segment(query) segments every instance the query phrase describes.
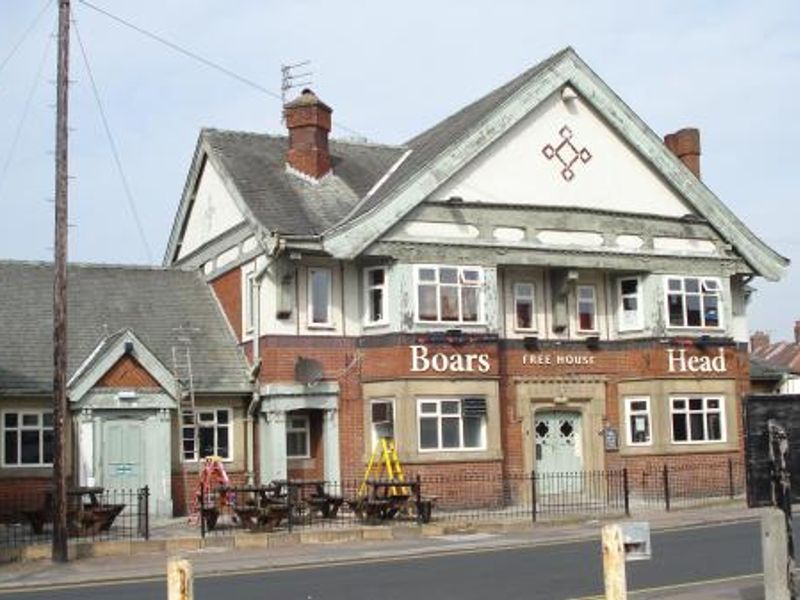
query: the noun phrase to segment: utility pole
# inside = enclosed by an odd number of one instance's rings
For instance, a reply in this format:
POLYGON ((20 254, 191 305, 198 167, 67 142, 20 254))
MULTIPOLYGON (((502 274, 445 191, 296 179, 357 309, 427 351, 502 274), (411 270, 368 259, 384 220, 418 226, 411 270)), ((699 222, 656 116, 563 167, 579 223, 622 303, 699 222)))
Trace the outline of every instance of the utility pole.
POLYGON ((54 349, 53 396, 54 445, 53 454, 54 502, 52 559, 56 562, 66 562, 68 558, 66 487, 67 482, 65 465, 66 453, 65 437, 67 409, 66 375, 67 371, 67 263, 68 199, 68 109, 70 0, 59 0, 56 142, 55 157, 55 212, 54 305, 53 309, 54 325, 53 345, 54 349))

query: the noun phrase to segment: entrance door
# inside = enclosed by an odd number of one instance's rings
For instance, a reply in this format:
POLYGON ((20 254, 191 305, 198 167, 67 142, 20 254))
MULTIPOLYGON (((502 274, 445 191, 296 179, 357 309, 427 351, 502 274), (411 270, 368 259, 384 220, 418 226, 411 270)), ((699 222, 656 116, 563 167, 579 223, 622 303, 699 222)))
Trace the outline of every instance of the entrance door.
POLYGON ((131 419, 113 419, 103 422, 103 484, 106 489, 113 490, 135 490, 144 486, 146 482, 146 477, 144 457, 144 421, 131 419))
POLYGON ((541 476, 541 488, 543 492, 558 492, 566 490, 578 491, 582 489, 582 477, 581 472, 583 467, 581 447, 581 413, 565 411, 541 411, 535 413, 534 420, 536 473, 541 476))

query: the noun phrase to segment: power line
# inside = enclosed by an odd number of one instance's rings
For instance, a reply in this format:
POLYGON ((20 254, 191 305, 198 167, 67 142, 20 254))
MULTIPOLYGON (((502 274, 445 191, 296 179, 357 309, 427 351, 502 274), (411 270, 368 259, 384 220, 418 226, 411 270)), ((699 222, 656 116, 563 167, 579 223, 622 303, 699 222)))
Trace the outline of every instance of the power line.
POLYGON ((37 14, 31 23, 3 60, 0 63, 0 72, 1 74, 5 66, 9 63, 11 59, 16 53, 39 22, 53 1, 54 0, 47 0, 43 7, 37 14))
POLYGON ((48 56, 55 33, 54 27, 47 39, 43 54, 37 69, 30 89, 27 96, 21 117, 18 122, 7 157, 0 172, 0 197, 2 197, 2 192, 10 166, 15 155, 17 147, 31 108, 33 98, 38 87, 48 56))
POLYGON ((111 129, 105 112, 82 38, 80 34, 77 21, 73 19, 73 23, 76 36, 85 67, 87 72, 92 90, 115 164, 126 196, 127 202, 146 253, 149 264, 153 262, 153 256, 136 207, 136 203, 123 167, 111 129))
MULTIPOLYGON (((104 9, 93 4, 87 0, 78 0, 81 4, 171 49, 224 74, 277 100, 281 100, 281 94, 272 91, 253 80, 243 76, 215 62, 147 30, 111 13, 104 9)), ((335 120, 334 124, 339 128, 353 135, 366 138, 363 134, 335 120)))

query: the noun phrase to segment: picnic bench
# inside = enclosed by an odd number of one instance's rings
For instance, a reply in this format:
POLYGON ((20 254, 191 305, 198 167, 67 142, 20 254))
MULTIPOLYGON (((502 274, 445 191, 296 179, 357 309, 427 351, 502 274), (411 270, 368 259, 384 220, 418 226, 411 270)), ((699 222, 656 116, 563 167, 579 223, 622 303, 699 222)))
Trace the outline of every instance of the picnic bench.
POLYGON ((290 480, 278 483, 285 484, 293 506, 297 507, 299 513, 303 514, 307 508, 310 514, 315 513, 326 519, 334 519, 344 501, 342 497, 331 494, 325 490, 326 480, 290 480))
POLYGON ((395 518, 398 514, 409 514, 413 512, 419 522, 426 523, 430 521, 436 498, 432 497, 423 498, 421 494, 421 485, 419 481, 401 481, 394 479, 383 479, 379 480, 366 480, 367 491, 366 495, 347 501, 350 507, 359 518, 367 522, 379 522, 395 518))
POLYGON ((252 531, 271 531, 283 521, 289 517, 290 507, 285 498, 279 495, 280 489, 273 485, 264 486, 248 486, 237 488, 237 500, 234 506, 234 510, 242 525, 252 531), (246 495, 250 495, 250 499, 242 500, 246 495))
MULTIPOLYGON (((106 491, 101 487, 77 487, 67 490, 67 523, 69 535, 77 536, 84 535, 93 535, 110 529, 115 519, 125 509, 125 504, 103 504, 98 498, 106 491)), ((38 535, 43 533, 45 524, 54 520, 54 505, 53 492, 48 490, 45 494, 44 506, 36 509, 22 511, 23 516, 28 520, 34 533, 38 535)))

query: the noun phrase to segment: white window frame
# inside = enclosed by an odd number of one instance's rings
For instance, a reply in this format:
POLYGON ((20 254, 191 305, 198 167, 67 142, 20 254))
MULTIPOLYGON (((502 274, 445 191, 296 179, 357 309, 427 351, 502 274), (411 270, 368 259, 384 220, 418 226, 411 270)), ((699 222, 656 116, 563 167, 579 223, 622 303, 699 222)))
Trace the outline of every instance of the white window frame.
POLYGON ((458 401, 459 403, 463 402, 463 397, 419 397, 417 400, 417 416, 416 420, 417 428, 417 448, 419 453, 453 452, 475 452, 486 451, 487 447, 487 430, 488 412, 483 418, 481 425, 481 443, 480 447, 464 447, 464 423, 460 406, 458 417, 460 424, 459 432, 460 440, 460 446, 456 448, 442 446, 442 417, 449 418, 454 418, 455 415, 447 414, 443 414, 441 410, 442 402, 458 401), (422 448, 421 441, 421 420, 423 417, 427 418, 436 417, 438 430, 438 448, 422 448), (421 407, 423 403, 436 403, 437 407, 436 413, 422 413, 421 407))
POLYGON ((653 422, 651 408, 651 400, 649 396, 630 396, 624 398, 625 408, 625 425, 627 445, 633 447, 643 447, 652 446, 654 433, 653 428, 653 422), (637 442, 633 440, 632 417, 643 416, 647 418, 648 438, 647 442, 637 442), (638 409, 634 410, 631 405, 635 402, 646 402, 646 409, 642 410, 638 409))
POLYGON ((388 269, 384 266, 377 266, 365 268, 363 277, 364 285, 364 324, 368 327, 379 326, 388 324, 388 269), (382 290, 381 305, 381 310, 382 318, 375 321, 371 321, 372 309, 372 299, 371 292, 375 290, 382 290), (379 285, 374 285, 370 283, 370 275, 376 271, 383 271, 383 283, 379 285))
POLYGON ((369 418, 371 441, 371 447, 375 448, 379 438, 378 438, 374 423, 372 420, 372 408, 374 404, 389 404, 392 416, 392 426, 393 432, 396 422, 396 407, 394 398, 375 398, 369 400, 369 418))
POLYGON ((663 279, 663 288, 664 320, 668 329, 683 330, 712 330, 712 331, 724 329, 724 308, 723 289, 721 279, 717 277, 674 275, 665 275, 663 279), (698 279, 699 290, 698 294, 701 300, 701 319, 703 324, 699 325, 687 325, 688 317, 687 313, 686 290, 686 279, 698 279), (710 281, 715 282, 716 290, 718 317, 718 324, 711 326, 705 325, 705 315, 703 295, 703 284, 710 281), (669 280, 681 280, 681 293, 683 297, 683 325, 674 325, 670 322, 669 299, 670 295, 679 292, 671 292, 669 288, 669 280))
POLYGON ((309 267, 307 270, 306 288, 307 294, 307 326, 310 328, 329 328, 333 327, 332 316, 333 283, 333 269, 329 267, 309 267), (318 272, 327 272, 329 283, 327 293, 327 313, 325 322, 314 322, 313 300, 314 300, 312 283, 314 274, 318 272))
POLYGON ((620 332, 637 331, 644 329, 643 297, 642 286, 642 278, 638 276, 630 276, 628 277, 621 277, 617 279, 617 293, 618 309, 617 313, 618 329, 620 332), (635 323, 631 325, 625 323, 624 315, 626 311, 624 309, 624 300, 628 298, 635 298, 637 303, 637 307, 635 323), (622 289, 623 283, 629 281, 636 281, 636 294, 625 294, 622 289))
POLYGON ((222 462, 231 463, 234 459, 234 436, 233 409, 229 407, 216 406, 212 407, 208 407, 195 407, 193 415, 193 423, 187 425, 184 421, 185 414, 180 414, 180 436, 181 444, 180 449, 182 462, 189 463, 198 462, 204 459, 200 457, 199 438, 199 428, 204 427, 213 426, 214 430, 214 446, 217 451, 219 446, 218 437, 219 428, 227 428, 228 432, 228 457, 219 456, 222 462), (187 458, 185 453, 184 442, 186 438, 184 429, 192 427, 194 431, 193 440, 193 458, 187 458), (201 423, 199 417, 200 413, 206 413, 209 412, 214 412, 214 423, 207 422, 201 423), (227 423, 222 424, 218 423, 218 411, 223 411, 227 412, 227 423))
POLYGON ((720 395, 687 394, 670 396, 669 400, 671 440, 672 444, 681 445, 723 444, 727 442, 726 414, 725 397, 720 395), (690 414, 703 414, 703 428, 704 440, 691 440, 691 435, 690 414), (719 414, 720 422, 720 439, 716 440, 708 440, 707 415, 713 413, 719 414), (679 441, 675 440, 674 424, 674 414, 680 414, 685 415, 687 440, 679 441), (702 409, 699 411, 689 409, 689 401, 693 399, 702 399, 702 409), (708 410, 707 404, 709 400, 717 400, 720 408, 708 410), (675 401, 685 401, 685 409, 676 411, 674 405, 675 401))
POLYGON ((286 455, 287 459, 307 459, 311 458, 311 428, 310 415, 307 413, 292 414, 291 412, 286 414, 286 432, 287 440, 286 455), (291 433, 300 433, 304 434, 306 452, 301 455, 290 455, 288 445, 288 435, 291 433), (293 427, 291 422, 292 418, 305 421, 302 427, 293 427))
MULTIPOLYGON (((47 414, 53 415, 53 411, 46 409, 7 409, 0 412, 0 431, 2 434, 2 464, 4 468, 26 468, 53 467, 53 462, 43 462, 44 454, 44 438, 43 431, 53 431, 53 426, 47 427, 44 426, 44 415, 47 414), (21 443, 22 445, 22 431, 39 431, 39 462, 35 463, 25 463, 21 462, 22 454, 21 443), (8 463, 5 453, 5 441, 6 431, 17 431, 17 454, 18 462, 14 463, 8 463), (6 414, 17 414, 17 427, 12 429, 7 429, 5 423, 6 414), (38 415, 38 424, 36 427, 23 425, 23 415, 38 415)), ((57 441, 53 439, 53 446, 57 441)))
POLYGON ((255 305, 258 300, 256 297, 255 270, 251 269, 243 272, 243 296, 242 300, 243 320, 243 337, 250 337, 254 335, 256 315, 255 305))
POLYGON ((576 284, 575 291, 575 307, 576 329, 577 333, 582 334, 597 334, 599 331, 598 298, 598 286, 592 283, 576 284), (580 319, 580 307, 582 300, 580 294, 581 288, 592 289, 593 323, 594 327, 591 329, 582 329, 580 319))
POLYGON ((536 332, 538 329, 537 325, 536 302, 536 286, 534 282, 530 281, 515 281, 512 287, 512 301, 513 305, 512 310, 514 330, 520 332, 536 332), (517 305, 519 300, 529 301, 531 306, 531 326, 526 328, 519 326, 517 316, 517 305), (530 286, 531 290, 530 296, 526 296, 519 293, 520 286, 530 286))
POLYGON ((465 266, 434 264, 416 264, 414 268, 414 287, 415 321, 420 324, 471 325, 484 325, 484 292, 485 272, 483 268, 478 266, 465 266), (436 320, 420 319, 419 290, 419 285, 436 285, 436 312, 437 316, 436 320), (458 308, 459 318, 455 320, 442 320, 441 307, 441 296, 440 289, 442 287, 458 287, 458 308), (473 321, 463 321, 463 310, 460 290, 465 287, 478 289, 477 308, 477 319, 473 321), (439 274, 441 269, 456 269, 458 282, 454 284, 441 284, 439 274), (436 282, 420 281, 420 271, 425 269, 433 269, 436 273, 436 282), (465 271, 475 271, 479 274, 477 282, 473 284, 465 284, 462 276, 465 271))

